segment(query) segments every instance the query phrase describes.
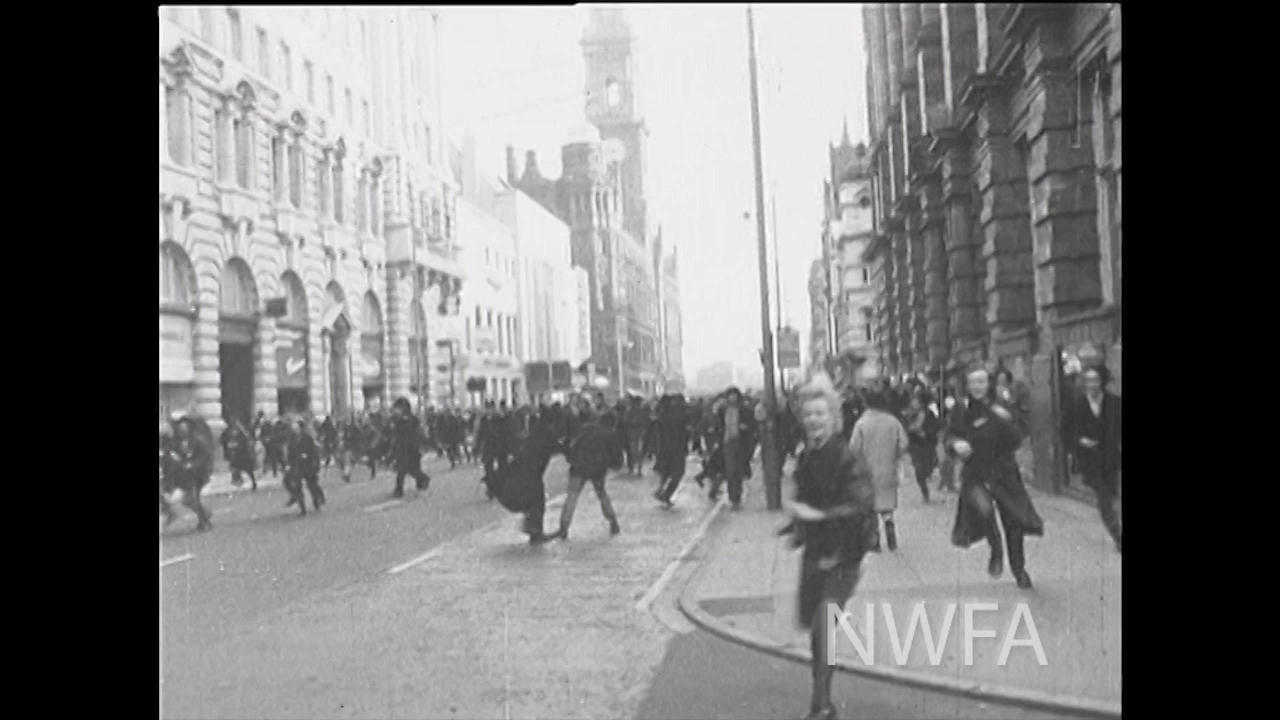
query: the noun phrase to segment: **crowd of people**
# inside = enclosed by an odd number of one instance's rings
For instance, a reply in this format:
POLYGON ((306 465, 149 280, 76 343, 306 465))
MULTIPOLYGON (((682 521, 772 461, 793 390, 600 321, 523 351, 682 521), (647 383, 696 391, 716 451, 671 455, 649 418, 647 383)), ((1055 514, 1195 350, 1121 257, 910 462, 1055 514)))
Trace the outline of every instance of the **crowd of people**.
MULTIPOLYGON (((830 606, 844 607, 857 587, 865 554, 880 551, 882 531, 888 550, 896 550, 897 536, 893 518, 902 466, 912 467, 925 501, 929 502, 929 480, 938 465, 940 447, 945 457, 941 487, 954 490, 956 474, 959 480, 957 509, 950 540, 963 549, 985 540, 990 548, 988 571, 993 578, 1003 574, 1006 553, 1017 586, 1030 590, 1023 539, 1027 536, 1043 536, 1044 524, 1031 499, 1015 454, 1030 433, 1028 392, 1006 369, 969 368, 954 388, 928 387, 920 380, 893 387, 884 381, 840 395, 827 377, 819 374, 797 392, 791 405, 802 420, 806 443, 794 469, 795 495, 788 508, 792 521, 781 531, 802 554, 797 621, 811 633, 813 691, 809 719, 828 720, 835 718, 827 644, 830 640, 830 606)), ((1086 484, 1095 490, 1104 524, 1121 552, 1120 520, 1115 504, 1120 488, 1121 419, 1119 397, 1106 390, 1109 378, 1105 367, 1089 367, 1079 373, 1077 388, 1066 387, 1063 423, 1064 443, 1086 484)))
MULTIPOLYGON (((794 455, 794 498, 786 506, 792 521, 779 533, 803 550, 798 622, 810 631, 814 662, 811 718, 835 718, 830 696, 831 668, 826 662, 828 602, 843 607, 855 590, 866 553, 897 550, 899 539, 894 517, 901 478, 912 473, 926 503, 930 502, 930 481, 938 474, 938 489, 959 495, 950 542, 965 549, 985 540, 990 549, 988 573, 1001 577, 1006 556, 1018 587, 1030 590, 1023 538, 1043 535, 1044 523, 1034 507, 1015 454, 1030 433, 1029 391, 1006 370, 975 366, 946 388, 914 379, 898 384, 881 381, 839 392, 823 373, 780 399, 773 422, 780 466, 794 455)), ((703 469, 693 478, 714 502, 724 486, 736 511, 769 418, 762 401, 731 387, 718 395, 688 401, 682 392, 670 392, 658 398, 628 397, 609 404, 603 394, 570 396, 568 402, 513 407, 488 401, 482 411, 427 410, 420 418, 403 397, 387 413, 371 412, 338 419, 299 417, 230 422, 220 441, 236 485, 247 475, 255 491, 257 448, 261 446, 266 471, 284 474, 290 502, 306 513, 304 483, 317 510, 325 503, 319 469, 336 461, 346 483, 356 462, 395 470, 394 497, 402 497, 405 476, 414 477, 418 491, 426 491, 432 479, 421 469, 422 453, 433 451, 456 467, 461 463, 483 464, 482 482, 489 498, 524 516, 523 530, 534 545, 568 537, 580 494, 590 484, 613 535, 622 528, 605 486, 610 470, 640 478, 649 462, 658 481, 653 498, 668 509, 685 475, 687 458, 696 453, 703 469), (557 453, 569 460, 569 484, 557 530, 546 532, 544 471, 557 453)), ((1103 523, 1121 550, 1119 512, 1121 428, 1120 398, 1108 390, 1107 368, 1090 366, 1078 375, 1078 388, 1066 394, 1062 427, 1072 467, 1096 493, 1103 523)), ((161 510, 169 523, 175 517, 170 500, 178 495, 197 516, 200 531, 212 527, 199 495, 213 468, 213 439, 206 422, 188 415, 163 425, 160 438, 161 510)))

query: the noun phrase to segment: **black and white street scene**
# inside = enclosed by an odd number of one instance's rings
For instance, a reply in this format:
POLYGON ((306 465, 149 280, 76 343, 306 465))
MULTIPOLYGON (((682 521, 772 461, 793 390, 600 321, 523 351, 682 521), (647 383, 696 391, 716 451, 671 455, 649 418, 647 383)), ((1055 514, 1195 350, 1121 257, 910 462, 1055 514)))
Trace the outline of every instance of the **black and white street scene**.
POLYGON ((1121 5, 1117 3, 440 6, 159 6, 159 717, 669 720, 1118 718, 1122 715, 1121 300, 1121 5))

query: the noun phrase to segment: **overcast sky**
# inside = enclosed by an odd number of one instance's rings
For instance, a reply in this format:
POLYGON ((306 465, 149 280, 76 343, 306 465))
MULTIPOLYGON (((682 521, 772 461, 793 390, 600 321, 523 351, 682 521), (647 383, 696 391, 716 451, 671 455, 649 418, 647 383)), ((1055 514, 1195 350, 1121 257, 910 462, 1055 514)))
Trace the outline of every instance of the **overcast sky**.
MULTIPOLYGON (((662 226, 666 245, 679 247, 684 337, 684 372, 691 381, 699 368, 724 359, 739 365, 758 364, 756 352, 761 343, 755 222, 743 218, 744 211, 755 211, 745 5, 627 5, 627 15, 639 47, 639 103, 650 130, 646 194, 650 204, 650 227, 662 226)), ((809 265, 820 253, 823 181, 828 171, 827 142, 838 143, 845 118, 854 144, 866 137, 861 19, 858 5, 756 5, 766 200, 776 190, 784 321, 802 331, 802 349, 807 345, 809 318, 807 287, 809 265)), ((584 124, 584 66, 579 42, 588 13, 586 6, 570 7, 444 8, 442 63, 446 132, 455 139, 474 134, 481 163, 494 173, 505 173, 505 145, 515 146, 522 167, 526 149, 536 150, 543 175, 556 178, 560 172, 560 149, 572 128, 584 124)))

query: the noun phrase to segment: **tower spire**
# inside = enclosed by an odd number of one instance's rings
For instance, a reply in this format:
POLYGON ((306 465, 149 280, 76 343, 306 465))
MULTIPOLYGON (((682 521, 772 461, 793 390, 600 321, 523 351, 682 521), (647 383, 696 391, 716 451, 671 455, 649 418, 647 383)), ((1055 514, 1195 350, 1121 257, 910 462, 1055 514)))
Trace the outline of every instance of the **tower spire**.
POLYGON ((842 147, 851 147, 851 142, 848 127, 847 115, 846 115, 843 122, 842 143, 842 147))

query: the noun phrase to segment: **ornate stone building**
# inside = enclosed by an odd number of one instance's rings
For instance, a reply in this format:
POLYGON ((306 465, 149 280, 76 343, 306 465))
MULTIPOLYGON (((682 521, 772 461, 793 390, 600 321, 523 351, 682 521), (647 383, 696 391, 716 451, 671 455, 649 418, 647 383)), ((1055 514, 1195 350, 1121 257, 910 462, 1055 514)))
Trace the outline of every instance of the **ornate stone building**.
POLYGON ((405 394, 432 401, 429 378, 437 338, 446 332, 461 284, 453 229, 455 180, 445 171, 440 132, 436 17, 424 10, 242 6, 163 8, 160 35, 160 357, 159 400, 162 412, 197 412, 219 431, 225 419, 298 410, 338 413, 405 394))
POLYGON ((528 151, 522 175, 517 172, 514 150, 508 152, 508 181, 565 221, 571 228, 573 264, 587 270, 591 297, 592 359, 598 374, 609 379, 611 392, 630 390, 648 394, 658 391, 660 378, 661 339, 657 271, 648 225, 645 196, 647 131, 637 103, 634 40, 619 8, 593 7, 582 43, 586 62, 587 94, 586 116, 591 125, 574 130, 562 150, 563 175, 555 180, 542 177, 535 153, 528 151))
POLYGON ((825 193, 824 244, 823 257, 828 263, 834 346, 830 349, 834 356, 845 359, 851 368, 860 368, 869 363, 872 369, 879 364, 873 338, 872 312, 874 297, 870 265, 863 258, 873 236, 872 205, 871 158, 866 144, 852 145, 846 124, 840 146, 829 147, 830 177, 824 184, 825 193))
POLYGON ((977 360, 1003 364, 1031 391, 1035 483, 1055 488, 1065 472, 1059 423, 1065 393, 1064 368, 1076 356, 1094 355, 1109 364, 1119 389, 1121 358, 1121 4, 979 4, 877 4, 864 6, 875 201, 875 240, 866 253, 879 289, 876 306, 877 344, 891 374, 938 373, 977 360))

